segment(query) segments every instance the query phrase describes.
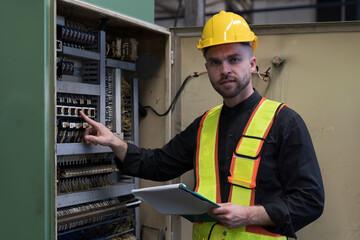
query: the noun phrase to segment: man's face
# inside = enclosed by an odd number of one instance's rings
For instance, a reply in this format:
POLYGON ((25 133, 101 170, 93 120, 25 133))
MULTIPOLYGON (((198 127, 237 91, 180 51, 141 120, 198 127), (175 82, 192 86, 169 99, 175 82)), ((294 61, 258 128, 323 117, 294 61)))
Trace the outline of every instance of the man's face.
POLYGON ((256 59, 252 55, 251 47, 238 43, 231 43, 229 44, 225 44, 213 46, 208 49, 205 55, 206 62, 205 66, 206 66, 211 83, 215 90, 223 97, 225 104, 229 105, 229 106, 238 104, 249 96, 253 91, 251 80, 251 72, 255 71, 256 65, 256 59))

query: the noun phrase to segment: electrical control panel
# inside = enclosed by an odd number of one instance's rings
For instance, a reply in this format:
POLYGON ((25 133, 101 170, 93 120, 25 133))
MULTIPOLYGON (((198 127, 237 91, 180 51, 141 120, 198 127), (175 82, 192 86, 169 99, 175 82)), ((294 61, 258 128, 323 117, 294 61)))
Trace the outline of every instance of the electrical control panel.
POLYGON ((55 202, 56 217, 55 222, 56 239, 85 239, 140 239, 140 201, 131 194, 132 189, 139 187, 139 179, 123 174, 110 147, 84 143, 84 130, 90 126, 80 115, 81 110, 90 118, 102 124, 117 136, 130 143, 137 145, 141 143, 146 147, 158 141, 157 145, 164 144, 170 124, 164 118, 148 115, 140 120, 139 113, 139 101, 148 104, 157 104, 156 108, 160 110, 165 108, 170 95, 169 56, 170 33, 166 29, 77 0, 56 0, 56 22, 55 31, 56 37, 55 86, 56 166, 55 173, 56 177, 55 202), (152 74, 147 74, 149 67, 139 67, 141 57, 152 55, 157 67, 150 70, 152 74))
POLYGON ((135 178, 121 174, 115 162, 114 155, 109 147, 97 145, 88 145, 84 143, 84 131, 90 125, 83 120, 79 113, 83 112, 92 119, 103 124, 118 137, 138 145, 138 81, 135 74, 138 44, 141 44, 132 33, 124 30, 114 31, 108 30, 103 26, 95 26, 74 11, 70 14, 66 9, 75 7, 64 3, 58 2, 56 41, 56 152, 57 167, 56 180, 57 185, 56 196, 56 221, 57 239, 139 239, 138 210, 139 201, 131 195, 131 190, 139 186, 135 178))

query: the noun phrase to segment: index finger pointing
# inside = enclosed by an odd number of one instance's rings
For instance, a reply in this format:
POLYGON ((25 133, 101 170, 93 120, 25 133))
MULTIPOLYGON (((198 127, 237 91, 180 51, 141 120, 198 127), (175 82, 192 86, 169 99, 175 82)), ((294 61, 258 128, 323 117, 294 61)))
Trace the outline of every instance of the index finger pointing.
POLYGON ((79 111, 79 112, 81 116, 86 122, 92 126, 94 126, 98 123, 87 116, 85 114, 83 111, 79 111))

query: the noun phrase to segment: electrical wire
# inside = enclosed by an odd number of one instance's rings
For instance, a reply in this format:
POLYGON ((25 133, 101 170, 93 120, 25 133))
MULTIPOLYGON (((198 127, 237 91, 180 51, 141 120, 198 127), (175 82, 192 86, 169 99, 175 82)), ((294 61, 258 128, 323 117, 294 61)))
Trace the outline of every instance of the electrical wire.
MULTIPOLYGON (((142 108, 146 109, 150 109, 153 112, 158 116, 161 117, 165 116, 172 110, 178 99, 185 86, 190 79, 194 77, 200 77, 198 76, 208 73, 206 72, 207 71, 199 73, 195 72, 186 77, 186 78, 177 92, 169 107, 165 112, 161 114, 156 111, 153 107, 149 106, 145 106, 142 108)), ((257 68, 257 72, 252 73, 255 74, 257 74, 260 78, 261 79, 266 82, 269 82, 271 78, 270 79, 270 75, 269 71, 270 69, 269 67, 265 73, 260 73, 258 70, 258 66, 257 68)))
POLYGON ((215 225, 219 224, 219 222, 215 222, 211 227, 211 228, 208 235, 208 240, 210 240, 211 235, 213 230, 215 226, 215 225))
POLYGON ((175 18, 174 27, 178 26, 177 25, 177 21, 179 17, 180 12, 182 5, 182 0, 179 0, 179 4, 176 12, 176 17, 175 18))
POLYGON ((145 106, 142 108, 146 109, 149 109, 154 112, 157 116, 161 117, 165 116, 172 110, 180 95, 188 81, 194 77, 199 77, 199 76, 207 73, 208 72, 203 72, 199 73, 195 72, 192 74, 191 74, 188 76, 186 78, 179 89, 178 90, 175 96, 166 112, 162 113, 163 114, 158 113, 155 109, 150 106, 145 106))
POLYGON ((270 66, 264 73, 260 73, 259 70, 258 66, 256 66, 256 72, 253 72, 253 74, 255 74, 259 76, 259 78, 265 82, 269 82, 271 79, 269 70, 272 68, 270 66))
POLYGON ((122 130, 126 132, 127 132, 131 131, 132 127, 131 116, 131 112, 128 111, 128 106, 130 102, 129 103, 128 97, 131 96, 131 87, 129 83, 128 84, 124 78, 122 80, 122 122, 122 130))

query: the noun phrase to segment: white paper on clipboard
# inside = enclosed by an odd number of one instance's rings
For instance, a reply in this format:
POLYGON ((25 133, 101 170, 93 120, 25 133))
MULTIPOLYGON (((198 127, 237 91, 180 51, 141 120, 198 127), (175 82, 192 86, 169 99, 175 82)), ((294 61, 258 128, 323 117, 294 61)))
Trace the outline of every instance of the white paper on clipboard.
POLYGON ((186 188, 185 184, 179 183, 181 184, 173 184, 161 186, 151 187, 131 190, 135 196, 151 205, 159 211, 160 213, 168 215, 174 214, 175 215, 198 215, 207 213, 208 209, 220 206, 207 199, 199 194, 194 192, 187 188, 186 188))

